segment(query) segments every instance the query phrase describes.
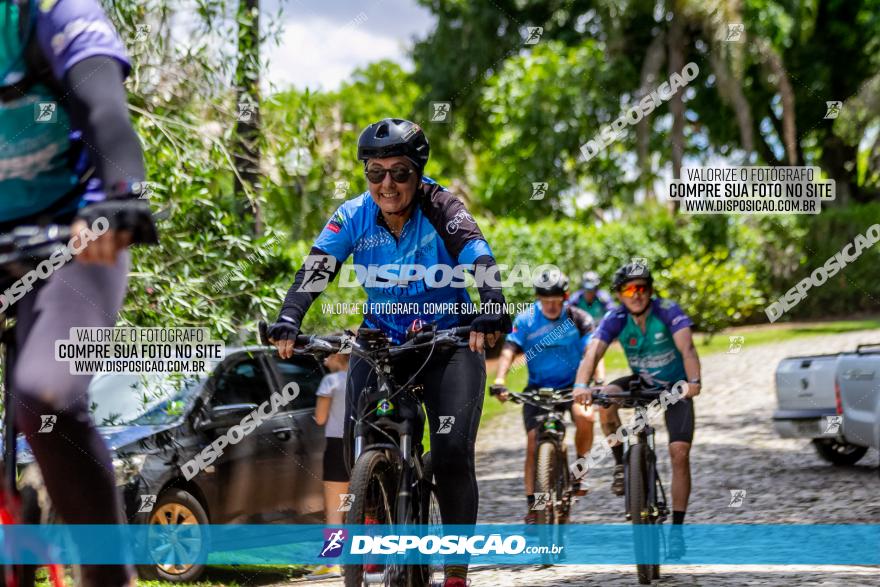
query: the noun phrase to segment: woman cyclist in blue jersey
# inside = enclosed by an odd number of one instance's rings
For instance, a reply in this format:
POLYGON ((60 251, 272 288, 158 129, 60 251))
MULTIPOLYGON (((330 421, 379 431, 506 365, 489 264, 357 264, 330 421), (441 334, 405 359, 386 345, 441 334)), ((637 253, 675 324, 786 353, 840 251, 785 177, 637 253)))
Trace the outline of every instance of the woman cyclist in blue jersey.
MULTIPOLYGON (((423 173, 429 156, 429 144, 420 126, 402 119, 384 119, 367 127, 358 140, 358 158, 363 162, 369 190, 341 205, 319 235, 305 264, 299 269, 284 302, 278 319, 268 331, 282 358, 290 357, 303 317, 315 298, 337 274, 341 264, 352 254, 356 265, 367 269, 384 266, 401 267, 401 275, 415 266, 438 271, 433 276, 410 273, 408 279, 361 279, 368 298, 362 326, 380 329, 397 344, 405 339, 407 328, 417 319, 443 328, 471 324, 469 347, 434 352, 416 377, 424 386, 424 401, 431 433, 431 447, 441 515, 445 524, 475 524, 479 502, 474 459, 475 439, 483 403, 485 380, 484 343, 493 346, 500 336, 510 331, 510 317, 504 310, 498 270, 489 245, 462 202, 423 173), (482 313, 468 313, 470 301, 466 288, 441 280, 448 268, 466 266, 476 274, 482 313), (435 434, 441 417, 455 416, 454 428, 450 434, 435 434), (383 312, 380 308, 400 304, 402 312, 383 312)), ((375 375, 364 361, 352 357, 347 385, 346 434, 350 451, 351 413, 359 393, 375 381, 375 375)), ((395 365, 395 375, 405 382, 425 361, 410 358, 395 365)), ((446 567, 446 587, 464 586, 466 566, 446 567)))

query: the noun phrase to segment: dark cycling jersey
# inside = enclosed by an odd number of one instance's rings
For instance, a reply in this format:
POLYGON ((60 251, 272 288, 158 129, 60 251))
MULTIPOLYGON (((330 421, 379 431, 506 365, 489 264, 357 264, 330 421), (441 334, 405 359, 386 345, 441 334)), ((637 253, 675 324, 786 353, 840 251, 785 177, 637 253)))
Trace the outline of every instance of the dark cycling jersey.
POLYGON ((672 335, 681 329, 693 326, 693 322, 674 301, 657 298, 653 298, 650 303, 646 324, 646 330, 644 334, 625 307, 621 305, 606 314, 595 333, 596 338, 610 344, 616 337, 620 341, 632 371, 651 383, 662 384, 671 384, 687 378, 682 357, 675 344, 672 335))
MULTIPOLYGON (((97 0, 29 0, 14 3, 9 10, 13 18, 3 26, 0 48, 0 195, 0 222, 28 217, 45 210, 75 190, 91 166, 79 132, 72 121, 69 103, 76 99, 72 93, 60 90, 60 83, 74 66, 89 58, 102 56, 116 60, 127 74, 130 67, 122 43, 97 0), (46 66, 46 71, 34 72, 35 66, 46 66), (32 57, 36 51, 38 62, 32 57)), ((96 179, 88 187, 84 186, 55 213, 73 211, 83 203, 104 199, 96 179)), ((89 84, 98 84, 102 77, 90 76, 89 84)), ((119 150, 114 152, 115 163, 119 166, 119 150)))
POLYGON ((572 384, 586 345, 590 339, 594 324, 590 316, 578 308, 568 305, 556 320, 550 320, 542 313, 540 301, 536 301, 532 306, 517 316, 513 324, 513 330, 506 338, 505 344, 514 346, 515 350, 525 353, 527 362, 529 386, 562 388, 572 384))
MULTIPOLYGON (((314 243, 311 256, 330 255, 332 259, 317 259, 313 265, 299 272, 282 308, 282 314, 293 316, 298 324, 313 299, 308 286, 318 273, 321 280, 327 283, 339 272, 341 264, 351 255, 356 267, 357 279, 347 280, 349 284, 360 284, 368 294, 364 320, 367 327, 380 328, 396 343, 404 341, 407 329, 415 319, 436 324, 438 328, 449 328, 469 323, 465 315, 471 308, 469 293, 464 286, 464 274, 476 265, 495 268, 491 250, 476 223, 461 201, 430 178, 424 177, 414 197, 412 213, 397 239, 392 235, 379 208, 367 192, 344 203, 333 215, 314 243), (411 270, 418 266, 428 269, 423 277, 402 281, 398 278, 415 275, 411 270)), ((496 292, 492 301, 503 301, 499 287, 479 287, 482 301, 486 301, 485 292, 496 292)))

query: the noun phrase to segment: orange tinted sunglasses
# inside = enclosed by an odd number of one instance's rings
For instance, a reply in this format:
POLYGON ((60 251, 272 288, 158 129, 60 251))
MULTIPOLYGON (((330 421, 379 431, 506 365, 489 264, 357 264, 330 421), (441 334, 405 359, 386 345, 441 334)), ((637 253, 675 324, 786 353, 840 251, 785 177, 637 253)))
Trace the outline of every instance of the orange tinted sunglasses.
POLYGON ((648 291, 648 287, 645 285, 636 284, 632 284, 623 288, 620 292, 621 296, 629 298, 634 297, 635 293, 646 294, 648 291))

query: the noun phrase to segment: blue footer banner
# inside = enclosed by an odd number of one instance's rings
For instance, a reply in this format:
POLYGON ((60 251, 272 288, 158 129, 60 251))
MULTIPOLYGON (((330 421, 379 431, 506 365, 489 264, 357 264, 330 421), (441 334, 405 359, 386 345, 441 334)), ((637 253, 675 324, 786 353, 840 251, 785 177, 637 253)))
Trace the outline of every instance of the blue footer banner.
POLYGON ((426 526, 348 525, 333 527, 318 525, 154 525, 118 526, 62 525, 0 525, 0 555, 3 563, 40 564, 50 563, 75 564, 253 564, 276 565, 299 564, 437 564, 463 562, 474 564, 528 565, 533 564, 733 564, 880 565, 880 525, 697 525, 582 525, 536 526, 516 525, 426 526))

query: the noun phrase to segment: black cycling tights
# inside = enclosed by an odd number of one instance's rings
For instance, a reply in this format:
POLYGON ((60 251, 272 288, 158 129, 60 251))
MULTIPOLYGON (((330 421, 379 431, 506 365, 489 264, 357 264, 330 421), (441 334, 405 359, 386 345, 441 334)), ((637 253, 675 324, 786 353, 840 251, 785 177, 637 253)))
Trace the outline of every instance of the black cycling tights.
MULTIPOLYGON (((415 381, 424 384, 424 400, 430 433, 430 448, 437 487, 437 496, 444 524, 476 524, 478 505, 478 490, 475 469, 475 442, 483 404, 486 372, 484 356, 465 347, 434 352, 427 364, 416 376, 415 381), (437 434, 442 421, 449 426, 448 432, 437 434)), ((353 357, 350 363, 347 385, 346 420, 345 431, 350 452, 353 445, 353 427, 351 417, 359 393, 366 387, 376 388, 376 376, 372 368, 361 359, 353 357)), ((393 374, 398 385, 404 384, 425 361, 427 354, 421 352, 405 354, 393 363, 393 374)))
MULTIPOLYGON (((65 524, 123 524, 124 520, 109 452, 90 417, 87 390, 92 376, 70 374, 67 361, 55 361, 54 341, 69 339, 71 327, 112 327, 125 294, 128 266, 128 252, 122 252, 115 266, 86 265, 74 260, 55 272, 43 286, 24 297, 14 307, 17 317, 15 362, 11 389, 17 412, 17 427, 26 437, 40 466, 45 484, 54 507, 65 524), (44 415, 56 416, 50 432, 40 432, 44 415)), ((82 566, 83 584, 89 587, 118 587, 129 583, 132 568, 121 565, 82 566)), ((119 548, 118 556, 123 556, 125 546, 121 537, 117 544, 106 544, 105 549, 119 548)))

